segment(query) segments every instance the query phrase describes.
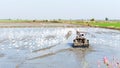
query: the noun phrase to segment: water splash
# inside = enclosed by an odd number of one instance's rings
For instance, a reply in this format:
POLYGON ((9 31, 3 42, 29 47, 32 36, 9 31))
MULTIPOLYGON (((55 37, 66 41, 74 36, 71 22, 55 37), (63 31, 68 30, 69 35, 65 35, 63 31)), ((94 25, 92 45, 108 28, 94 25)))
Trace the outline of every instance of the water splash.
POLYGON ((45 48, 51 46, 52 46, 61 42, 65 40, 65 34, 71 29, 59 28, 55 28, 57 29, 52 28, 46 29, 48 28, 9 28, 11 29, 7 28, 4 28, 0 30, 0 35, 1 33, 0 38, 0 49, 12 49, 10 48, 25 50, 23 49, 33 50, 41 48, 45 48))

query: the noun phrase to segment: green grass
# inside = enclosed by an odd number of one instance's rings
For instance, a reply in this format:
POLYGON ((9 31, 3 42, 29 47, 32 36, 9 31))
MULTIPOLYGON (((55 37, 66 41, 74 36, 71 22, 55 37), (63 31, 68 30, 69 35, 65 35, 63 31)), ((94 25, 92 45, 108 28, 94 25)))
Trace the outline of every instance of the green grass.
POLYGON ((109 22, 104 21, 100 22, 101 21, 98 21, 94 22, 96 21, 90 22, 92 21, 87 22, 83 21, 80 21, 76 22, 72 22, 72 24, 75 24, 87 26, 94 26, 92 27, 96 26, 94 27, 98 26, 96 27, 109 28, 116 29, 120 29, 120 22, 112 21, 107 21, 109 22))
POLYGON ((93 26, 97 26, 102 27, 109 27, 120 28, 120 22, 98 22, 94 23, 89 23, 93 26))
MULTIPOLYGON (((105 27, 115 28, 119 28, 120 30, 120 22, 112 21, 113 22, 107 21, 108 22, 104 21, 87 21, 89 22, 85 21, 81 21, 71 20, 59 20, 61 21, 57 20, 50 21, 46 20, 48 21, 44 20, 35 20, 35 22, 47 22, 47 23, 51 22, 54 23, 52 22, 58 23, 56 22, 63 23, 68 23, 80 25, 91 26, 105 27)), ((11 23, 27 23, 25 22, 29 23, 27 22, 31 23, 29 22, 34 22, 34 20, 23 20, 19 19, 15 20, 7 19, 0 19, 0 23, 8 23, 6 22, 11 23)))
POLYGON ((111 22, 107 22, 103 21, 103 22, 98 21, 96 22, 72 22, 72 24, 76 24, 88 26, 94 26, 107 28, 119 28, 120 30, 120 22, 113 22, 115 21, 111 22))

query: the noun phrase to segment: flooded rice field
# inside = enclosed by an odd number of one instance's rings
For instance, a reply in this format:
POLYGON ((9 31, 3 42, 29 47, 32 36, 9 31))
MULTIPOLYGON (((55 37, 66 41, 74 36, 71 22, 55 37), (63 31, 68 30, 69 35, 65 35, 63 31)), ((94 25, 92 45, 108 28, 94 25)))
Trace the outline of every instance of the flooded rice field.
POLYGON ((0 28, 0 68, 99 68, 106 68, 106 67, 103 61, 103 57, 106 56, 110 59, 108 60, 112 62, 113 58, 114 58, 118 59, 115 61, 120 62, 120 31, 116 30, 111 30, 109 29, 85 27, 79 28, 65 28, 61 27, 55 28, 44 28, 40 27, 42 28, 0 28), (73 42, 74 37, 75 39, 76 34, 76 30, 79 30, 86 33, 86 38, 89 39, 90 43, 90 47, 88 48, 72 48, 73 42), (66 34, 70 31, 71 31, 71 34, 69 35, 66 34))

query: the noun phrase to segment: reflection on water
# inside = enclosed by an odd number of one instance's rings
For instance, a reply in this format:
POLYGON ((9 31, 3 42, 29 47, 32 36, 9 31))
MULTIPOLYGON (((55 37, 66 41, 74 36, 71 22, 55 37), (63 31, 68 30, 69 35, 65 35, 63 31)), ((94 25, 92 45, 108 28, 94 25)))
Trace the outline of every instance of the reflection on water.
MULTIPOLYGON (((6 65, 10 67, 8 68, 43 68, 41 67, 48 68, 54 68, 52 67, 59 68, 74 68, 72 67, 79 68, 95 68, 97 67, 97 63, 98 59, 100 62, 102 62, 102 57, 107 55, 108 57, 113 56, 113 53, 116 57, 120 56, 119 52, 118 54, 119 49, 120 39, 120 31, 114 30, 105 29, 97 28, 1 28, 0 31, 0 63, 0 67, 5 68, 7 68, 6 65), (74 39, 76 35, 75 32, 76 30, 80 30, 81 31, 86 32, 86 36, 84 36, 90 40, 90 48, 71 48, 73 40, 74 39), (53 65, 54 64, 56 65, 53 65)), ((104 65, 101 63, 102 65, 102 68, 104 68, 104 65)))
POLYGON ((92 52, 96 52, 91 48, 93 47, 88 47, 90 48, 76 48, 71 51, 75 54, 76 60, 76 62, 77 60, 81 68, 89 68, 89 62, 85 59, 89 57, 85 57, 92 52))

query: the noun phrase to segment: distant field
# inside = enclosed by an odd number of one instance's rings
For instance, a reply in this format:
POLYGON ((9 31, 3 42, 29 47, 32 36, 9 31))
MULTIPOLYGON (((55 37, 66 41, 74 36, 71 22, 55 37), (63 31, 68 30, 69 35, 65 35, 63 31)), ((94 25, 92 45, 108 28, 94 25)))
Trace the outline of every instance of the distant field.
POLYGON ((95 27, 94 26, 99 27, 110 28, 114 28, 112 29, 116 28, 114 29, 120 29, 120 22, 112 21, 113 22, 109 21, 101 21, 103 22, 99 21, 91 21, 87 22, 83 21, 78 20, 80 21, 72 20, 22 20, 18 19, 16 20, 6 19, 2 19, 1 18, 0 23, 20 23, 18 24, 23 23, 38 23, 36 22, 40 23, 44 23, 42 22, 48 23, 52 22, 50 23, 56 23, 69 24, 74 24, 87 26, 91 26, 95 27))
POLYGON ((20 23, 25 22, 32 22, 32 20, 12 20, 6 19, 2 19, 1 18, 0 23, 13 23, 22 22, 20 23))
POLYGON ((74 22, 71 24, 78 24, 86 26, 91 26, 95 27, 93 26, 98 27, 111 28, 115 29, 113 28, 117 29, 120 29, 120 22, 113 22, 115 21, 111 22, 103 22, 105 21, 101 22, 97 21, 98 22, 74 22))
POLYGON ((89 23, 93 26, 97 26, 104 27, 109 27, 120 28, 120 22, 100 22, 96 23, 89 23))

